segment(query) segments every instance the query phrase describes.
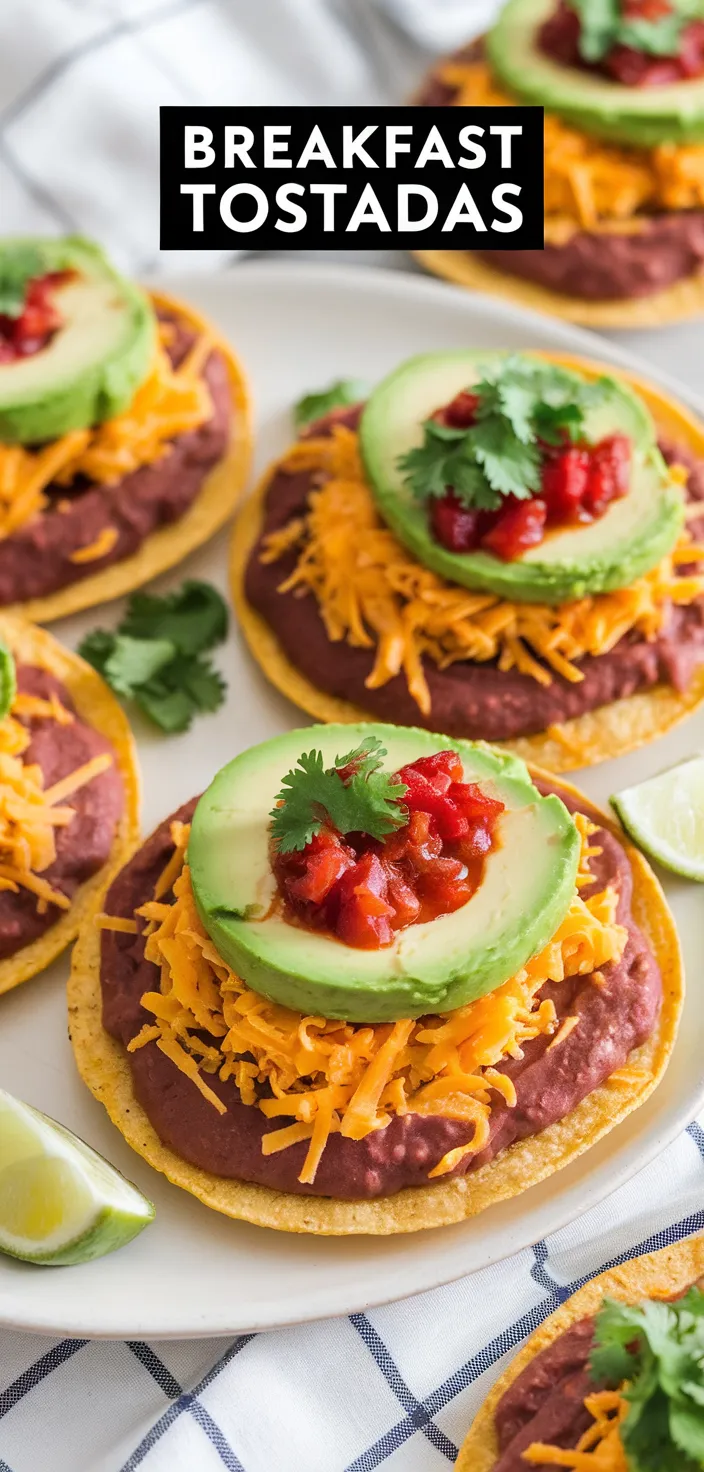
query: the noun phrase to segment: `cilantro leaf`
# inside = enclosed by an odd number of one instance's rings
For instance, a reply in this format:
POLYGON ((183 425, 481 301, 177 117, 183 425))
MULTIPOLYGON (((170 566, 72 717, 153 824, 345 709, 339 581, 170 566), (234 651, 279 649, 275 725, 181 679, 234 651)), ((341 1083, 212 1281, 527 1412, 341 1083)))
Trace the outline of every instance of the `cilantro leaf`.
POLYGON ((339 380, 326 389, 312 392, 302 397, 294 406, 293 415, 296 430, 300 429, 336 408, 351 406, 367 397, 368 389, 365 383, 356 379, 339 380))
POLYGON ((333 768, 325 769, 322 752, 315 750, 301 754, 296 765, 282 780, 282 787, 270 816, 273 841, 282 853, 302 850, 328 822, 340 833, 363 832, 380 840, 407 822, 407 812, 400 802, 407 790, 405 784, 394 782, 391 775, 379 770, 386 751, 375 738, 369 738, 351 753, 336 759, 333 768))
POLYGON ((618 31, 618 43, 632 47, 640 52, 656 56, 677 56, 682 31, 687 21, 681 15, 673 14, 655 19, 636 18, 622 21, 618 31))
POLYGON ((579 16, 581 23, 580 52, 584 60, 594 63, 602 60, 614 43, 614 38, 620 19, 620 0, 572 0, 572 8, 579 16))
POLYGON ((478 400, 474 423, 465 429, 450 427, 430 418, 423 423, 423 442, 398 459, 398 467, 411 494, 421 501, 445 495, 450 488, 465 505, 481 510, 498 510, 505 495, 527 500, 541 488, 541 441, 557 445, 565 438, 574 441, 583 436, 586 412, 602 403, 612 390, 612 381, 605 377, 589 384, 563 369, 515 354, 490 365, 471 391, 478 400))
POLYGON ((163 597, 140 593, 131 597, 125 617, 115 632, 95 628, 86 636, 78 651, 103 676, 117 694, 134 701, 153 722, 166 732, 187 731, 196 715, 216 711, 225 700, 225 682, 202 651, 223 640, 227 632, 228 616, 226 605, 218 591, 206 583, 189 581, 173 593, 163 597))
POLYGON ((618 1385, 627 1382, 624 1394, 630 1407, 620 1433, 632 1472, 693 1472, 704 1466, 704 1293, 693 1287, 686 1296, 672 1303, 648 1302, 639 1307, 606 1301, 596 1320, 595 1345, 589 1364, 593 1378, 618 1385))
POLYGON ((228 610, 224 599, 213 586, 201 581, 187 580, 180 588, 162 597, 138 592, 130 598, 126 614, 120 626, 122 632, 138 639, 169 639, 182 654, 198 654, 225 640, 228 627, 228 610))
POLYGON ((175 656, 175 647, 170 641, 161 639, 135 639, 127 635, 117 634, 114 638, 113 648, 104 665, 104 675, 115 692, 131 698, 137 688, 148 681, 175 656))
POLYGON ((370 737, 362 741, 359 746, 345 755, 336 757, 334 764, 336 770, 349 769, 347 776, 358 774, 366 778, 381 768, 383 756, 387 753, 382 743, 378 738, 370 737))
POLYGON ((598 63, 617 45, 629 46, 642 53, 657 56, 677 56, 683 31, 690 20, 702 17, 701 0, 670 0, 670 14, 653 17, 628 17, 623 14, 620 0, 570 0, 571 8, 579 15, 581 26, 579 47, 582 58, 589 63, 598 63))
POLYGON ((500 493, 493 489, 468 445, 466 431, 447 429, 432 419, 423 424, 425 435, 424 444, 411 450, 399 459, 399 467, 405 474, 406 482, 416 497, 423 500, 429 497, 443 497, 450 486, 461 501, 471 506, 491 510, 499 508, 501 500, 500 493))
POLYGON ((537 444, 526 444, 496 416, 482 421, 470 432, 473 452, 493 490, 504 496, 513 495, 520 499, 527 499, 540 488, 540 452, 537 444))
POLYGON ((111 631, 96 628, 87 634, 79 647, 79 654, 95 669, 104 677, 107 662, 114 650, 116 638, 115 634, 111 631))
POLYGON ((583 414, 578 405, 552 405, 546 402, 538 404, 535 415, 535 425, 541 439, 551 445, 560 444, 565 434, 573 441, 579 437, 583 422, 583 414))
POLYGON ((144 686, 135 693, 136 703, 155 725, 168 734, 179 734, 188 730, 192 722, 194 711, 193 703, 187 693, 181 690, 168 690, 164 685, 144 686))
POLYGON ((32 279, 43 274, 46 268, 43 254, 37 246, 31 243, 8 241, 0 252, 0 314, 16 319, 20 316, 23 310, 27 284, 32 279))
POLYGON ((183 732, 189 729, 195 716, 200 713, 211 713, 220 707, 225 697, 225 682, 209 661, 200 656, 178 656, 160 669, 157 674, 134 691, 137 704, 162 729, 171 733, 183 732))

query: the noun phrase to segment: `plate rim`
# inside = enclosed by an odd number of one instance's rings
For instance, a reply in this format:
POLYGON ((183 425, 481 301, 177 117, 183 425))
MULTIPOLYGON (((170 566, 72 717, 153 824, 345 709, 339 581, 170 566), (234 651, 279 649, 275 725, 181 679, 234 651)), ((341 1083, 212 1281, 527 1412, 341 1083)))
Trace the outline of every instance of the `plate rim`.
MULTIPOLYGON (((109 1328, 96 1328, 94 1319, 82 1317, 80 1299, 90 1299, 90 1294, 74 1294, 75 1313, 58 1321, 51 1314, 20 1317, 3 1309, 3 1294, 0 1286, 0 1327, 40 1335, 113 1341, 144 1338, 150 1341, 232 1337, 329 1319, 378 1307, 436 1289, 500 1262, 568 1226, 577 1216, 596 1207, 654 1161, 684 1131, 704 1105, 704 1077, 696 1093, 677 1105, 663 1124, 656 1112, 645 1145, 632 1127, 641 1110, 631 1117, 631 1138, 621 1144, 616 1172, 609 1142, 600 1142, 606 1157, 589 1176, 566 1184, 561 1191, 557 1211, 550 1199, 532 1208, 535 1225, 521 1233, 522 1217, 501 1227, 496 1239, 488 1235, 482 1263, 469 1269, 438 1251, 437 1233, 461 1230, 463 1225, 404 1235, 428 1243, 428 1270, 418 1283, 418 1265, 414 1258, 400 1269, 406 1283, 381 1291, 364 1292, 364 1272, 359 1273, 360 1291, 354 1298, 344 1282, 339 1289, 328 1287, 325 1307, 317 1304, 307 1313, 300 1302, 280 1315, 255 1306, 249 1319, 233 1326, 234 1306, 226 1306, 187 1326, 164 1322, 156 1328, 136 1314, 123 1318, 121 1304, 112 1303, 109 1328)), ((240 292, 244 283, 263 289, 275 282, 279 289, 334 287, 400 300, 423 299, 445 311, 450 301, 469 321, 476 312, 487 321, 526 328, 535 326, 569 348, 620 366, 656 383, 704 418, 704 399, 667 371, 587 328, 544 317, 541 313, 407 271, 343 263, 260 259, 250 259, 213 274, 181 270, 171 275, 149 277, 149 287, 182 291, 205 286, 208 293, 240 292)), ((607 1139, 612 1142, 630 1129, 626 1120, 607 1139)), ((659 1089, 641 1109, 656 1109, 659 1089)), ((323 1247, 329 1240, 339 1247, 346 1238, 319 1239, 323 1247)), ((246 1227, 248 1231, 272 1233, 269 1228, 246 1227)), ((356 1236, 358 1245, 379 1239, 356 1236)), ((283 1249, 289 1234, 281 1233, 283 1249)), ((231 1222, 234 1232, 241 1224, 231 1222)))

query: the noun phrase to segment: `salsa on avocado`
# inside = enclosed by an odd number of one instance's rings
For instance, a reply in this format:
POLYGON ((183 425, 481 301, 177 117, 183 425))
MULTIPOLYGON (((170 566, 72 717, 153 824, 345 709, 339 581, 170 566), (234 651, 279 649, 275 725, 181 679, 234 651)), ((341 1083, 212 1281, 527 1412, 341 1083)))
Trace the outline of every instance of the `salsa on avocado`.
MULTIPOLYGON (((444 750, 409 763, 392 776, 382 775, 396 809, 395 829, 383 836, 360 829, 342 834, 323 802, 315 801, 319 816, 316 830, 303 846, 285 848, 285 838, 272 842, 272 865, 284 904, 291 917, 310 928, 331 932, 348 945, 375 950, 392 943, 395 933, 413 924, 431 921, 464 905, 481 884, 484 860, 496 843, 496 824, 505 804, 485 794, 477 783, 465 783, 462 762, 456 751, 444 750)), ((378 769, 385 750, 372 737, 338 763, 328 776, 348 791, 381 776, 378 769)), ((275 833, 285 831, 285 812, 296 784, 292 781, 274 813, 275 833)), ((301 767, 289 777, 304 782, 305 770, 301 767)))
POLYGON ((611 0, 611 21, 604 13, 609 7, 595 7, 592 0, 559 0, 556 10, 540 28, 539 45, 547 56, 565 65, 596 71, 625 86, 654 87, 691 79, 704 74, 704 19, 694 18, 692 4, 681 0, 611 0))
MULTIPOLYGON (((444 496, 432 501, 431 526, 435 539, 450 551, 463 552, 483 547, 506 561, 514 560, 530 547, 540 545, 549 530, 556 527, 594 521, 603 515, 612 501, 627 494, 630 480, 631 444, 626 434, 612 434, 593 446, 583 442, 571 443, 565 431, 559 444, 541 443, 541 487, 526 500, 509 493, 498 511, 467 507, 449 487, 444 496)), ((478 396, 463 391, 447 406, 432 417, 439 422, 457 428, 469 428, 475 421, 478 396)))
POLYGON ((63 318, 55 302, 55 292, 74 277, 75 271, 67 270, 51 271, 32 277, 26 281, 18 311, 8 311, 2 303, 4 309, 0 312, 0 365, 10 363, 22 358, 32 356, 48 345, 55 332, 63 325, 63 318))
POLYGON ((611 390, 608 379, 584 382, 552 365, 512 354, 486 370, 480 380, 437 409, 423 422, 423 443, 399 458, 398 466, 413 497, 429 504, 429 525, 434 540, 453 554, 484 549, 505 562, 513 561, 529 548, 541 545, 548 531, 594 521, 603 515, 611 503, 629 492, 633 447, 629 435, 619 430, 591 439, 587 431, 587 415, 600 409, 611 390))

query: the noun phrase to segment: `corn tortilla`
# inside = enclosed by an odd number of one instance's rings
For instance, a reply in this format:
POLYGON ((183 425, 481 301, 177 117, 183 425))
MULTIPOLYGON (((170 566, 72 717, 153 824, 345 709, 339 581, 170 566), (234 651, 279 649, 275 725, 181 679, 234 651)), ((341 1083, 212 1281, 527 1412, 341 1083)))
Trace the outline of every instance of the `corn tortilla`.
MULTIPOLYGON (((171 1181, 224 1215, 279 1230, 334 1236, 360 1234, 387 1235, 453 1224, 475 1215, 498 1202, 513 1197, 570 1163, 644 1102, 662 1078, 674 1045, 684 997, 684 976, 677 930, 659 883, 641 854, 626 840, 618 824, 597 809, 568 784, 561 783, 562 789, 581 798, 586 812, 598 813, 600 823, 618 836, 631 863, 634 881, 632 915, 651 945, 662 975, 663 1007, 651 1038, 631 1055, 632 1077, 624 1070, 584 1099, 571 1114, 536 1136, 515 1143, 473 1174, 423 1187, 406 1188, 395 1195, 377 1200, 346 1201, 287 1193, 218 1176, 191 1165, 162 1143, 134 1095, 128 1056, 124 1048, 103 1029, 100 979, 100 934, 94 923, 84 925, 74 950, 68 990, 69 1032, 79 1073, 129 1143, 145 1159, 171 1181)), ((100 910, 107 886, 103 884, 92 913, 100 910)), ((552 774, 533 768, 534 777, 550 782, 552 774)))
POLYGON ((93 907, 95 898, 124 863, 139 837, 141 781, 135 742, 126 716, 105 682, 87 662, 58 642, 51 634, 11 614, 0 612, 0 639, 6 643, 17 661, 42 667, 65 685, 82 720, 110 741, 124 786, 124 811, 115 836, 109 861, 76 891, 69 910, 64 912, 46 932, 14 955, 0 961, 0 994, 9 991, 48 966, 75 938, 93 907))
POLYGON ((444 250, 421 250, 413 252, 414 259, 431 273, 466 288, 510 301, 523 308, 595 329, 644 329, 667 325, 695 318, 704 312, 704 271, 697 272, 652 295, 637 298, 594 301, 555 292, 537 283, 500 270, 482 259, 477 252, 444 250))
MULTIPOLYGON (((599 708, 561 724, 554 735, 547 732, 500 743, 525 760, 547 767, 554 773, 566 772, 620 756, 660 737, 698 708, 704 699, 704 664, 696 670, 686 691, 680 693, 672 685, 662 684, 599 708)), ((290 661, 271 626, 248 603, 244 589, 246 566, 263 528, 265 497, 274 467, 270 468, 243 506, 235 524, 231 550, 230 575, 232 596, 238 620, 250 651, 272 684, 286 697, 319 722, 354 723, 377 719, 372 712, 317 688, 290 661)), ((660 432, 704 459, 704 427, 690 410, 638 375, 616 369, 618 375, 645 400, 660 432)), ((538 352, 534 355, 577 370, 592 378, 615 372, 611 365, 572 355, 538 352)))
POLYGON ((594 1316, 606 1296, 633 1305, 650 1298, 657 1299, 678 1295, 704 1274, 704 1236, 700 1235, 648 1255, 634 1259, 600 1274, 570 1298, 534 1332, 493 1388, 474 1421, 455 1465, 455 1472, 492 1472, 500 1455, 494 1424, 495 1412, 499 1402, 510 1386, 536 1355, 582 1318, 594 1316))
POLYGON ((174 313, 200 334, 206 335, 225 360, 230 381, 233 415, 229 447, 225 455, 207 475, 197 496, 183 516, 148 535, 134 554, 51 594, 9 606, 6 610, 37 622, 46 623, 125 595, 177 564, 214 535, 233 513, 247 481, 252 449, 251 402, 244 372, 229 343, 199 314, 178 299, 153 291, 150 298, 156 308, 174 313))

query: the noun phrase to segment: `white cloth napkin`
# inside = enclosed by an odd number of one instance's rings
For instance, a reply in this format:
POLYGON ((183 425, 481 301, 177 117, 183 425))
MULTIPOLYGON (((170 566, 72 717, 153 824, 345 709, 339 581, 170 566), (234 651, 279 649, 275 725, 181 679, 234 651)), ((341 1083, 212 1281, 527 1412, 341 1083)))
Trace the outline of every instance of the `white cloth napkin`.
POLYGON ((172 104, 368 104, 405 100, 433 54, 456 46, 485 26, 497 0, 0 0, 0 231, 81 232, 101 239, 119 265, 139 275, 220 267, 237 257, 238 251, 158 251, 158 106, 172 104))
POLYGON ((600 1206, 535 1248, 443 1289, 347 1318, 226 1341, 106 1344, 72 1340, 50 1343, 35 1336, 0 1334, 0 1472, 230 1472, 441 1472, 450 1468, 477 1408, 521 1341, 587 1277, 616 1262, 704 1230, 704 1129, 697 1123, 656 1161, 600 1206))
MULTIPOLYGON (((474 1412, 513 1348, 587 1275, 609 1263, 704 1228, 704 1130, 697 1124, 648 1169, 597 1209, 534 1250, 442 1290, 346 1319, 225 1342, 100 1344, 0 1333, 0 1472, 217 1472, 373 1472, 433 1472, 451 1465, 474 1412)), ((0 231, 79 231, 100 238, 121 265, 139 274, 221 266, 237 253, 157 251, 158 104, 198 102, 353 104, 398 100, 408 96, 431 55, 452 48, 486 26, 496 0, 52 0, 0 0, 0 231)))

